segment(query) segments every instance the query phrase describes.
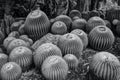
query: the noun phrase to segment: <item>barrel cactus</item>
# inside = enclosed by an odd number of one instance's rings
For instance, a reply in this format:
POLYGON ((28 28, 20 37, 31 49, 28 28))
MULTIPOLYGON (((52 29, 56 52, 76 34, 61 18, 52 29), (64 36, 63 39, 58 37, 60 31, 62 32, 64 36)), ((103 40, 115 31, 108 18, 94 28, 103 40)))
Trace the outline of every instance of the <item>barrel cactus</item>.
POLYGON ((95 16, 93 17, 91 17, 88 21, 86 28, 86 30, 88 33, 95 27, 101 25, 106 25, 103 19, 99 17, 95 16))
POLYGON ((77 35, 82 41, 84 46, 84 50, 87 46, 88 44, 88 36, 83 30, 79 29, 73 29, 75 30, 71 31, 71 33, 77 35))
POLYGON ((108 27, 104 26, 99 26, 95 27, 89 34, 88 37, 90 46, 94 49, 102 51, 100 50, 106 50, 110 48, 111 48, 111 47, 114 42, 115 38, 112 32, 108 27))
POLYGON ((15 37, 6 37, 3 42, 3 46, 7 49, 8 46, 10 42, 16 39, 15 37))
POLYGON ((31 50, 28 48, 23 46, 19 46, 19 47, 14 48, 11 52, 9 56, 9 61, 14 62, 15 62, 20 65, 23 71, 25 71, 29 69, 32 63, 32 55, 33 55, 31 50))
POLYGON ((10 30, 11 31, 18 31, 18 30, 22 23, 20 22, 15 22, 11 25, 10 30))
POLYGON ((69 31, 71 27, 72 21, 70 17, 66 15, 61 15, 57 16, 54 20, 54 22, 57 21, 61 21, 65 23, 67 27, 68 32, 69 31))
POLYGON ((17 80, 21 77, 22 71, 21 67, 16 63, 14 62, 9 62, 5 64, 4 64, 1 69, 1 72, 0 70, 2 80, 17 80))
POLYGON ((117 78, 120 74, 119 75, 120 69, 120 63, 116 56, 115 56, 112 54, 108 52, 102 51, 103 52, 99 52, 94 55, 93 55, 92 59, 90 63, 90 71, 92 75, 93 73, 96 77, 96 79, 95 80, 99 79, 102 80, 119 80, 117 78))
POLYGON ((66 33, 67 31, 67 27, 65 23, 61 21, 57 21, 54 23, 53 24, 51 28, 51 32, 55 34, 61 34, 61 35, 66 33))
POLYGON ((0 53, 0 71, 2 67, 2 66, 8 62, 8 56, 6 54, 2 53, 0 53))
POLYGON ((24 33, 24 28, 25 24, 23 24, 19 27, 18 31, 20 34, 24 34, 25 32, 24 33))
POLYGON ((29 13, 27 17, 25 22, 24 29, 25 33, 32 39, 35 41, 35 40, 39 39, 43 36, 49 32, 50 28, 50 22, 46 14, 42 11, 38 9, 36 10, 35 10, 29 13))
POLYGON ((46 58, 42 65, 42 70, 41 70, 43 75, 44 75, 46 79, 51 80, 65 80, 66 77, 68 73, 68 65, 64 59, 62 57, 58 56, 51 56, 47 58, 46 58))
POLYGON ((61 50, 55 45, 51 43, 45 43, 43 44, 36 49, 35 51, 34 58, 34 62, 36 66, 36 67, 40 68, 40 67, 45 59, 50 56, 55 55, 62 56, 61 50))
POLYGON ((72 29, 71 27, 72 30, 76 29, 80 29, 84 30, 86 26, 87 22, 85 19, 79 18, 81 19, 77 19, 72 22, 72 29))
POLYGON ((68 54, 73 54, 78 57, 76 58, 78 58, 83 54, 81 53, 83 50, 83 46, 84 46, 81 39, 76 35, 71 33, 66 33, 68 34, 65 34, 59 38, 58 45, 58 46, 61 50, 63 55, 68 54))
POLYGON ((71 10, 69 14, 69 15, 71 18, 73 20, 77 18, 81 18, 82 16, 79 10, 71 10))
POLYGON ((78 67, 79 61, 75 55, 71 54, 67 54, 64 56, 64 60, 67 62, 69 69, 76 69, 78 67))
POLYGON ((24 46, 28 47, 28 45, 24 40, 20 39, 14 39, 16 40, 12 40, 9 44, 7 48, 8 55, 12 50, 13 49, 16 47, 20 46, 24 46))

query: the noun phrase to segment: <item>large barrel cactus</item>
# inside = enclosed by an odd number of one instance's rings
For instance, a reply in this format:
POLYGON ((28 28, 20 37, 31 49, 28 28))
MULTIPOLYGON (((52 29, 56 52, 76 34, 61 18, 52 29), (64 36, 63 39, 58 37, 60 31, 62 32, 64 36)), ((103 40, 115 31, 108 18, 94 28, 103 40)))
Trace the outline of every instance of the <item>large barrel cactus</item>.
POLYGON ((115 38, 112 32, 108 27, 104 26, 98 26, 96 27, 89 33, 88 37, 90 46, 94 49, 99 50, 106 50, 110 48, 111 48, 112 45, 115 39, 115 38))
POLYGON ((82 41, 84 46, 84 50, 87 46, 88 44, 88 36, 83 30, 79 29, 73 29, 75 30, 71 31, 71 33, 77 35, 82 41))
POLYGON ((43 44, 36 49, 34 56, 34 62, 37 68, 41 68, 40 67, 45 59, 50 56, 55 55, 62 56, 61 50, 55 45, 51 43, 45 43, 43 44))
POLYGON ((61 21, 57 21, 54 23, 53 24, 51 28, 51 32, 54 34, 60 34, 61 35, 67 33, 67 27, 65 23, 61 21))
POLYGON ((8 55, 12 50, 13 49, 16 47, 20 46, 24 46, 28 47, 28 45, 24 40, 20 39, 14 39, 16 40, 12 40, 9 44, 7 48, 8 55))
POLYGON ((5 64, 2 66, 2 67, 0 72, 2 80, 17 80, 21 77, 22 71, 21 67, 17 64, 14 62, 9 62, 5 64))
POLYGON ((26 19, 25 23, 24 28, 25 33, 32 39, 35 41, 35 40, 39 39, 43 36, 49 32, 50 28, 50 22, 46 14, 42 11, 37 9, 38 10, 35 10, 29 13, 29 14, 26 19))
POLYGON ((78 67, 79 61, 75 55, 71 54, 67 54, 64 56, 64 60, 67 62, 69 69, 76 69, 78 67))
MULTIPOLYGON (((116 79, 120 76, 120 63, 116 56, 115 56, 112 54, 111 53, 102 51, 103 52, 99 52, 92 56, 94 57, 90 58, 92 59, 90 63, 90 73, 95 75, 96 77, 96 79, 94 80, 118 80, 120 79, 116 79)), ((93 75, 92 77, 94 77, 93 75)))
POLYGON ((72 30, 76 29, 80 29, 85 30, 85 29, 87 22, 86 20, 81 18, 82 19, 77 19, 72 22, 72 29, 71 27, 72 30))
POLYGON ((28 48, 23 46, 19 46, 19 47, 14 48, 11 52, 9 56, 9 61, 14 62, 15 62, 20 65, 23 71, 24 71, 28 70, 31 66, 32 62, 32 55, 33 55, 31 50, 28 48))
POLYGON ((81 53, 83 50, 83 46, 84 46, 81 39, 76 35, 71 33, 66 33, 68 34, 65 34, 59 38, 58 45, 58 46, 61 50, 63 55, 68 54, 73 54, 78 57, 76 58, 78 58, 83 54, 81 53))
POLYGON ((86 30, 88 33, 95 27, 101 25, 106 25, 103 19, 99 17, 95 16, 93 17, 91 17, 88 21, 86 28, 86 30))
POLYGON ((66 77, 68 73, 68 65, 64 59, 62 57, 58 56, 51 56, 47 58, 46 58, 42 65, 42 70, 41 70, 43 75, 44 75, 47 80, 65 80, 66 77))

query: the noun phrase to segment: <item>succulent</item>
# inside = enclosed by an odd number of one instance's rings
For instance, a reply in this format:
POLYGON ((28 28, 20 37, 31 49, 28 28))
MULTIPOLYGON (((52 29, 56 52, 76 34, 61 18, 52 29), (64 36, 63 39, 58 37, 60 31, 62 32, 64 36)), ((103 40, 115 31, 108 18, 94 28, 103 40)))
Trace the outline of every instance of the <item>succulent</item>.
POLYGON ((61 21, 57 21, 55 22, 54 22, 51 28, 51 32, 54 34, 60 34, 61 35, 67 33, 67 27, 65 23, 61 21))
POLYGON ((77 29, 81 29, 84 30, 86 26, 87 22, 86 20, 81 18, 82 19, 77 19, 72 22, 72 26, 71 30, 77 29))
POLYGON ((83 48, 84 46, 81 39, 76 35, 71 33, 66 33, 68 34, 65 34, 59 38, 58 45, 58 46, 61 50, 63 55, 70 54, 74 54, 78 59, 82 54, 83 48))
POLYGON ((25 71, 29 69, 32 63, 32 55, 33 55, 31 50, 28 48, 23 46, 19 46, 19 47, 14 48, 11 52, 9 56, 9 61, 14 62, 15 62, 20 65, 23 71, 25 71))
POLYGON ((116 30, 115 30, 118 36, 120 36, 120 22, 118 22, 116 26, 116 30))
POLYGON ((106 25, 103 19, 97 16, 93 16, 95 17, 91 17, 88 21, 86 28, 86 30, 88 33, 95 27, 101 25, 106 25))
POLYGON ((69 67, 69 69, 76 69, 78 67, 79 61, 75 55, 71 54, 66 54, 64 57, 64 59, 67 63, 69 67))
POLYGON ((81 18, 82 16, 79 10, 71 10, 69 14, 69 15, 71 18, 73 20, 77 18, 81 18))
POLYGON ((13 37, 18 38, 20 35, 18 31, 13 31, 9 33, 8 37, 13 37))
POLYGON ((58 56, 51 56, 47 58, 46 58, 42 65, 42 70, 41 68, 42 73, 46 79, 51 80, 65 80, 66 77, 68 73, 68 65, 64 59, 62 57, 58 56))
POLYGON ((57 21, 61 21, 65 23, 67 27, 68 32, 69 31, 71 27, 72 21, 70 17, 66 15, 61 15, 57 16, 54 20, 54 22, 57 21))
POLYGON ((83 30, 79 29, 73 29, 75 30, 71 31, 71 33, 76 35, 81 39, 84 46, 84 50, 87 46, 88 44, 88 36, 83 30))
POLYGON ((3 46, 7 49, 8 46, 10 42, 16 39, 15 37, 6 37, 3 42, 3 46))
POLYGON ((6 54, 2 53, 0 53, 0 71, 2 67, 2 66, 8 62, 8 56, 6 54))
POLYGON ((88 37, 89 43, 91 47, 92 48, 96 50, 106 50, 110 48, 111 48, 112 44, 113 44, 115 39, 114 35, 110 29, 108 27, 104 26, 99 26, 95 27, 89 34, 88 37))
POLYGON ((57 45, 59 37, 60 37, 60 35, 58 36, 59 35, 54 35, 50 33, 49 33, 44 36, 39 40, 35 41, 35 42, 32 46, 33 51, 34 50, 38 48, 38 47, 44 43, 52 43, 56 45, 57 45))
POLYGON ((25 46, 28 47, 28 45, 24 40, 20 39, 14 39, 16 40, 12 40, 9 44, 7 48, 8 55, 15 47, 21 46, 25 46))
POLYGON ((83 18, 88 21, 90 17, 89 14, 89 12, 82 12, 81 15, 82 13, 82 18, 83 18))
POLYGON ((4 64, 1 69, 1 72, 0 70, 2 80, 17 80, 21 77, 22 71, 21 67, 16 63, 14 62, 9 62, 5 64, 4 64))
POLYGON ((38 9, 36 10, 35 10, 29 13, 27 17, 25 22, 24 29, 25 33, 32 39, 34 40, 32 41, 34 41, 41 38, 43 36, 49 32, 50 28, 50 22, 46 14, 42 11, 38 9))
POLYGON ((96 77, 96 79, 95 80, 99 79, 104 80, 117 80, 119 79, 115 79, 120 75, 119 71, 120 73, 120 63, 116 56, 115 56, 112 54, 108 52, 102 51, 103 52, 99 52, 95 54, 92 58, 92 61, 90 63, 90 71, 92 75, 93 73, 96 77))
POLYGON ((45 59, 50 56, 55 55, 62 56, 61 50, 55 45, 51 43, 45 43, 43 44, 36 49, 35 51, 34 58, 34 62, 37 68, 41 68, 40 67, 45 59))

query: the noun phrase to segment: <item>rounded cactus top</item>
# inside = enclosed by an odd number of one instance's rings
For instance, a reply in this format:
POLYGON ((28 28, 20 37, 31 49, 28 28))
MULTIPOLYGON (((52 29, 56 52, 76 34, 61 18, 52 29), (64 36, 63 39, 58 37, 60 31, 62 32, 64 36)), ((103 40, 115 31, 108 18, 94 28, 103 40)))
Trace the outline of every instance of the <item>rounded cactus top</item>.
POLYGON ((69 15, 72 19, 75 17, 81 18, 81 14, 80 11, 76 10, 72 10, 69 15))
POLYGON ((29 15, 30 18, 37 18, 41 16, 43 12, 40 10, 36 10, 32 11, 29 15))
POLYGON ((103 61, 108 62, 118 63, 120 66, 120 63, 117 57, 112 54, 108 52, 103 51, 101 52, 96 53, 93 57, 93 60, 97 60, 105 62, 103 61))

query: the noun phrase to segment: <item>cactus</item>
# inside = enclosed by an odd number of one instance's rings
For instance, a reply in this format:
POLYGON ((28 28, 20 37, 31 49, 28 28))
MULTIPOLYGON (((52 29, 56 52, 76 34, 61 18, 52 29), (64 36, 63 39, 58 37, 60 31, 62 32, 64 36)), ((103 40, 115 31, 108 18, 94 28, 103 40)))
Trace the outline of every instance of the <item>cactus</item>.
POLYGON ((110 48, 111 48, 111 47, 114 42, 115 38, 112 32, 108 27, 104 26, 99 26, 95 27, 89 34, 88 37, 90 46, 94 49, 102 51, 100 50, 106 50, 110 48))
POLYGON ((81 18, 82 16, 80 12, 81 11, 75 10, 71 10, 69 14, 69 15, 73 21, 75 18, 81 18))
POLYGON ((7 49, 8 46, 10 42, 16 39, 15 37, 6 37, 3 42, 3 46, 7 49))
POLYGON ((73 54, 78 58, 83 54, 81 53, 83 50, 83 46, 84 46, 81 39, 76 35, 71 33, 66 33, 68 34, 63 34, 65 35, 61 36, 58 42, 58 46, 61 50, 63 55, 68 54, 73 54))
POLYGON ((120 69, 120 63, 116 56, 115 56, 112 54, 108 52, 102 51, 103 52, 99 52, 94 55, 93 55, 92 59, 90 63, 90 71, 92 75, 93 73, 96 77, 96 79, 95 80, 99 79, 104 80, 118 80, 116 79, 120 74, 119 75, 120 69))
POLYGON ((5 64, 4 64, 1 69, 1 72, 0 70, 2 80, 17 80, 21 77, 22 71, 20 66, 14 62, 9 62, 5 64))
POLYGON ((71 54, 67 54, 64 56, 64 60, 67 62, 69 69, 76 69, 78 67, 79 61, 75 55, 71 54))
POLYGON ((20 46, 24 46, 28 47, 28 45, 24 40, 18 39, 14 39, 16 40, 11 41, 8 46, 7 51, 8 54, 16 47, 20 46))
POLYGON ((61 15, 57 16, 54 20, 54 22, 57 21, 62 21, 66 24, 67 28, 68 32, 69 31, 71 27, 72 21, 70 17, 66 15, 61 15))
POLYGON ((4 40, 5 36, 5 35, 1 30, 0 33, 0 44, 2 44, 4 40))
POLYGON ((55 45, 51 43, 45 43, 43 44, 36 49, 35 52, 34 58, 34 62, 37 68, 41 68, 40 67, 45 59, 50 56, 55 55, 62 56, 61 50, 55 45))
POLYGON ((54 23, 53 24, 51 28, 51 32, 55 34, 60 34, 61 35, 67 33, 67 27, 65 23, 61 21, 57 21, 54 23))
POLYGON ((86 26, 87 22, 86 20, 81 18, 82 19, 77 19, 72 22, 72 26, 71 30, 77 29, 81 29, 84 30, 86 26))
POLYGON ((20 34, 24 34, 25 33, 24 28, 25 24, 23 24, 19 27, 18 31, 20 34))
POLYGON ((77 29, 73 29, 75 30, 71 31, 71 33, 77 35, 82 41, 84 46, 84 50, 87 46, 88 44, 88 36, 83 30, 77 29))
POLYGON ((42 11, 37 9, 38 10, 35 10, 29 13, 27 17, 25 22, 24 29, 25 33, 32 39, 34 40, 34 41, 39 39, 43 36, 49 32, 50 28, 50 22, 46 14, 42 11))
POLYGON ((106 25, 103 19, 99 17, 95 16, 93 17, 91 17, 88 21, 86 28, 86 30, 88 33, 95 27, 101 25, 106 25))
POLYGON ((46 79, 51 80, 65 80, 66 77, 68 72, 68 65, 64 59, 62 57, 58 56, 51 56, 47 58, 46 58, 42 65, 42 70, 41 70, 43 75, 44 75, 46 79))
POLYGON ((23 71, 25 71, 29 69, 32 63, 32 55, 33 55, 31 50, 28 48, 23 46, 19 46, 19 47, 14 48, 11 52, 9 56, 9 61, 14 62, 15 62, 20 65, 23 71))

